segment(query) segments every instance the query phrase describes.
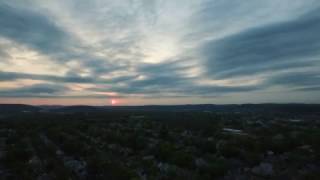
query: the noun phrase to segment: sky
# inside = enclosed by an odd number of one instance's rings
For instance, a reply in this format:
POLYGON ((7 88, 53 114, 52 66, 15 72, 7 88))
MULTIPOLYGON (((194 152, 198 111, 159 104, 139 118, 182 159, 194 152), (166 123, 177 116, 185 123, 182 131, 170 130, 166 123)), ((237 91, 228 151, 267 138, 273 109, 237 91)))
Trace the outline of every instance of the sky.
POLYGON ((72 104, 109 105, 181 104, 209 104, 258 103, 320 103, 320 0, 269 0, 265 1, 249 0, 93 0, 0 0, 0 103, 49 104, 74 105, 72 104))

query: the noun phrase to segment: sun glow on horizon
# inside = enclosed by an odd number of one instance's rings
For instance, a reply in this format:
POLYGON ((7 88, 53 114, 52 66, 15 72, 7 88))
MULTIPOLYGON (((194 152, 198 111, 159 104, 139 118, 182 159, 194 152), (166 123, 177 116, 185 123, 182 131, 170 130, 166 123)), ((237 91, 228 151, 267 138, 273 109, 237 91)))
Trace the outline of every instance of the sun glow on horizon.
POLYGON ((117 103, 118 102, 114 99, 111 99, 111 105, 116 105, 117 103))

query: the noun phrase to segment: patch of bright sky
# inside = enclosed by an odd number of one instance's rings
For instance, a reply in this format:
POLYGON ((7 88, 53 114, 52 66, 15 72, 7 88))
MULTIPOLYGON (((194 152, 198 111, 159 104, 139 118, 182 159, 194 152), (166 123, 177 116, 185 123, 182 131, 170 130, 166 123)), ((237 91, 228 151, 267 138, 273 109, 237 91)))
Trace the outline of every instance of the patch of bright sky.
POLYGON ((55 62, 55 61, 51 59, 47 56, 40 54, 40 53, 29 48, 27 48, 21 45, 16 44, 12 46, 6 51, 6 52, 11 55, 5 60, 7 61, 2 61, 0 64, 0 70, 4 70, 7 72, 12 72, 29 73, 36 74, 57 75, 63 75, 68 69, 64 66, 55 62))

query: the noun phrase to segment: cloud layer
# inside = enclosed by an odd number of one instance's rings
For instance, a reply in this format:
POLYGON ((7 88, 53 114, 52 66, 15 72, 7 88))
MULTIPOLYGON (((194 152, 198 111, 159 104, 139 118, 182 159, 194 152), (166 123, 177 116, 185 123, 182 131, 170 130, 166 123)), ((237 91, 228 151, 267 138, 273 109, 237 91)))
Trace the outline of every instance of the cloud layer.
POLYGON ((205 0, 195 1, 179 0, 175 1, 163 0, 135 0, 103 1, 97 0, 87 1, 81 0, 55 1, 25 0, 0 1, 0 99, 8 103, 8 98, 52 98, 60 98, 96 99, 99 104, 103 104, 102 99, 121 98, 123 104, 163 104, 166 99, 168 103, 224 103, 293 102, 320 103, 320 35, 320 4, 317 0, 280 1, 273 0, 265 2, 234 0, 205 0))

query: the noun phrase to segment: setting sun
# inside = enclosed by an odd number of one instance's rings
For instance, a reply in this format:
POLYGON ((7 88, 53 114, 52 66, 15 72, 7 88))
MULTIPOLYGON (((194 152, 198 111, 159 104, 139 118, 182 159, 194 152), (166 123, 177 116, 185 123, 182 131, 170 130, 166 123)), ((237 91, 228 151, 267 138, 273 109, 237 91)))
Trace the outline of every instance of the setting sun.
POLYGON ((112 106, 113 105, 117 104, 117 101, 113 99, 111 101, 112 106))

